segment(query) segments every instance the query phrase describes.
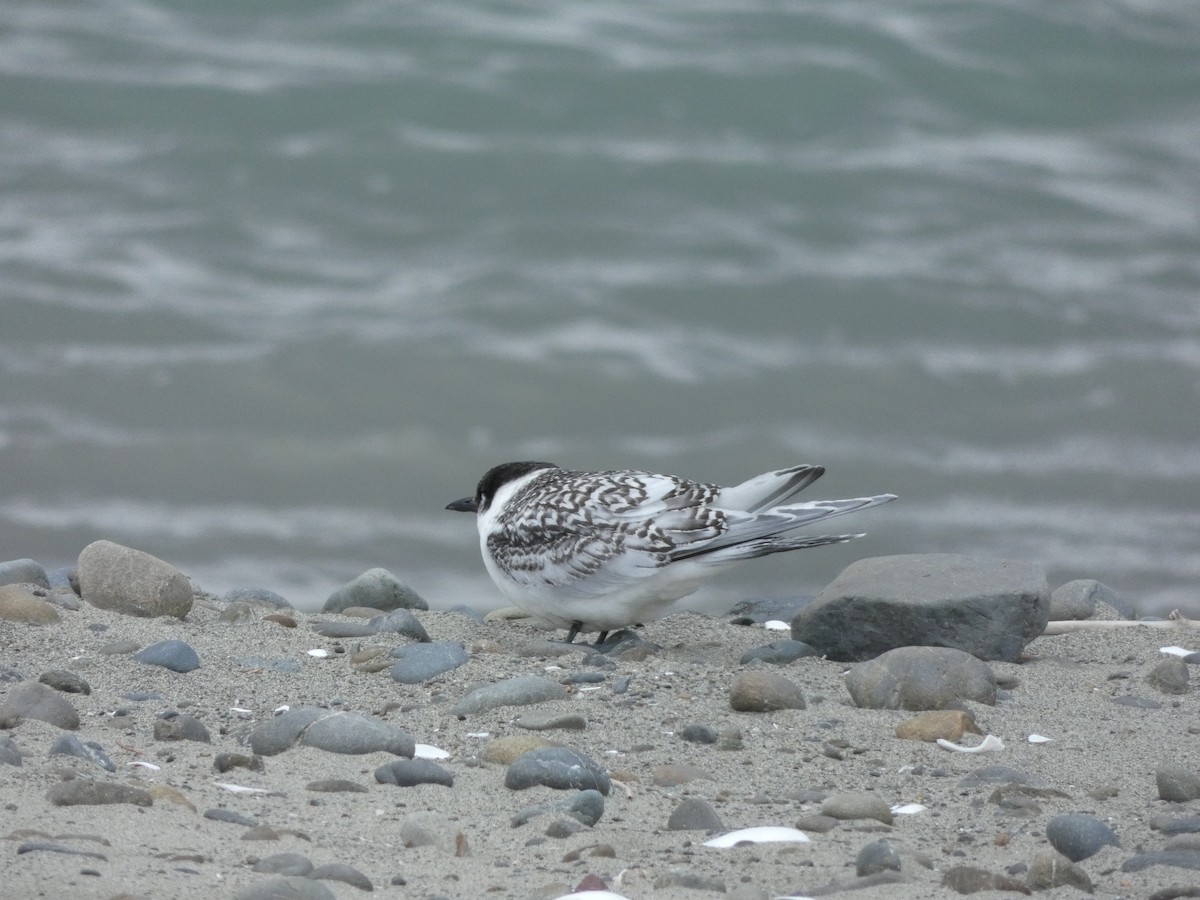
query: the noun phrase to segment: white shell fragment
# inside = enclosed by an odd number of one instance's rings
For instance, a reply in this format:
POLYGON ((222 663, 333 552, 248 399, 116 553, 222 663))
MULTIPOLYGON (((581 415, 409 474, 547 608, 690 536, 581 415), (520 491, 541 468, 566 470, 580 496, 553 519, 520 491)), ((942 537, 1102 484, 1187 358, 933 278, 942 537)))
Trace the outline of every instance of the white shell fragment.
POLYGON ((235 794, 266 794, 271 792, 266 789, 243 786, 236 784, 215 782, 216 786, 235 794))
POLYGON ((130 766, 140 767, 155 771, 159 771, 162 769, 159 765, 144 761, 136 760, 129 763, 130 766))
POLYGON ((447 759, 451 756, 449 752, 432 745, 421 743, 415 743, 414 758, 429 759, 447 759))
POLYGON ((981 743, 973 747, 969 747, 957 744, 945 739, 938 739, 937 744, 942 748, 953 751, 967 753, 996 752, 1003 750, 1004 745, 1000 738, 990 734, 985 736, 981 743))
POLYGON ((792 626, 788 623, 781 620, 769 620, 764 623, 764 628, 768 630, 783 631, 790 631, 792 626))
POLYGON ((317 658, 324 658, 330 655, 328 650, 321 648, 315 648, 307 651, 307 655, 317 658))
POLYGON ((1028 734, 1027 740, 1029 743, 1036 744, 1051 742, 1054 739, 1036 733, 1028 734))
POLYGON ((1177 646, 1168 646, 1160 648, 1160 653, 1183 657, 1188 656, 1197 651, 1193 651, 1177 646))
POLYGON ((915 802, 913 803, 899 804, 893 805, 890 809, 893 815, 914 815, 927 810, 926 806, 915 802))
POLYGON ((727 848, 743 843, 798 842, 810 842, 809 838, 803 832, 791 827, 775 826, 759 826, 733 831, 704 842, 705 847, 727 848))

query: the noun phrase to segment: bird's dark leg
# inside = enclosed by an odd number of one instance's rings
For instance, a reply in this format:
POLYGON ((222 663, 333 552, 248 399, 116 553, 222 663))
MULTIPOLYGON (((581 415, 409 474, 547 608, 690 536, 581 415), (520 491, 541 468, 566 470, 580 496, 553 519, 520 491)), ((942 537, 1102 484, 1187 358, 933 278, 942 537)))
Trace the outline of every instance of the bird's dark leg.
POLYGON ((574 621, 570 626, 566 640, 566 643, 572 643, 580 631, 583 626, 582 621, 574 621))
POLYGON ((603 644, 606 639, 608 635, 608 631, 600 631, 595 643, 596 646, 603 644))

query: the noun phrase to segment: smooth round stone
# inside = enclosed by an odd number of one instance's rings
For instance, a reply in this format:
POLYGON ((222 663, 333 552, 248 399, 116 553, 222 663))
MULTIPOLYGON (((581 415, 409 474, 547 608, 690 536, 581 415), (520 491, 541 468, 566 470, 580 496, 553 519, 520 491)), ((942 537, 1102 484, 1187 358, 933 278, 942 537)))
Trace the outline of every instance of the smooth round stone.
POLYGON ((566 698, 566 689, 556 681, 540 676, 526 675, 483 686, 469 692, 451 710, 451 715, 460 716, 482 713, 498 707, 528 705, 566 698))
POLYGON ((228 604, 238 602, 265 605, 280 609, 292 609, 291 604, 279 594, 264 588, 251 586, 233 587, 221 599, 228 604))
POLYGON ((668 830, 690 830, 711 831, 724 830, 724 825, 714 808, 705 800, 695 797, 689 797, 683 799, 670 814, 667 824, 668 830))
POLYGON ((200 661, 194 649, 188 644, 180 640, 168 639, 148 646, 133 655, 133 659, 141 663, 163 667, 179 673, 187 673, 200 667, 200 661))
POLYGON ((894 822, 889 803, 881 798, 872 794, 862 793, 840 793, 831 795, 822 802, 820 813, 823 815, 842 820, 855 820, 868 819, 877 820, 889 826, 894 822))
POLYGON ((1194 870, 1200 870, 1200 850, 1190 849, 1169 849, 1138 854, 1128 859, 1123 863, 1121 868, 1123 872, 1137 872, 1153 866, 1161 865, 1194 870))
POLYGON ((25 588, 15 584, 0 586, 0 620, 35 625, 44 625, 60 620, 60 615, 53 605, 36 596, 25 588))
POLYGON ((739 673, 734 679, 730 688, 730 705, 735 711, 756 712, 767 712, 788 709, 805 709, 807 705, 803 693, 797 684, 777 673, 764 671, 750 671, 739 673))
POLYGON ((902 867, 900 856, 887 840, 878 840, 864 846, 856 858, 856 874, 860 877, 871 875, 886 871, 900 871, 902 867))
POLYGON ((1170 802, 1185 802, 1200 799, 1200 775, 1190 769, 1180 765, 1168 764, 1159 767, 1155 773, 1159 799, 1170 802))
POLYGON ((339 639, 368 637, 376 634, 378 629, 367 621, 335 622, 320 622, 313 625, 313 631, 321 636, 339 639))
POLYGON ((81 676, 68 670, 55 669, 44 672, 38 678, 39 682, 61 692, 88 695, 92 694, 90 684, 81 676))
POLYGON ((309 706, 302 706, 290 709, 255 726, 250 733, 249 742, 253 753, 263 756, 271 756, 284 752, 293 746, 307 727, 323 716, 329 711, 309 706))
POLYGON ((248 885, 238 890, 233 896, 235 900, 280 900, 285 897, 289 900, 337 900, 336 896, 330 889, 320 882, 303 876, 289 876, 279 875, 248 885))
POLYGON ((684 740, 691 742, 705 744, 713 744, 717 743, 719 736, 718 730, 712 726, 708 725, 689 725, 680 732, 680 737, 684 740))
POLYGON ((86 760, 110 772, 116 772, 116 767, 99 743, 92 741, 84 742, 74 733, 64 733, 58 737, 50 747, 49 755, 66 755, 86 760))
POLYGON ((25 558, 0 562, 0 586, 19 584, 30 584, 49 589, 51 585, 45 569, 38 563, 32 559, 25 558))
POLYGON ((97 781, 85 778, 75 778, 54 784, 47 793, 47 799, 55 806, 126 804, 141 806, 151 806, 154 802, 149 792, 143 789, 115 782, 97 781))
POLYGON ((1120 846, 1116 834, 1107 824, 1089 815, 1079 814, 1057 816, 1050 820, 1045 829, 1047 839, 1053 848, 1073 862, 1078 862, 1094 855, 1106 846, 1120 846))
POLYGON ((506 771, 505 786, 516 791, 539 785, 557 789, 596 790, 607 797, 611 790, 611 781, 605 772, 589 757, 564 747, 549 747, 530 751, 516 758, 506 771))
POLYGON ((335 712, 326 714, 309 725, 300 736, 300 744, 335 753, 357 755, 381 751, 411 758, 415 752, 415 741, 410 735, 377 719, 352 712, 335 712))
POLYGON ((222 808, 208 809, 203 815, 205 819, 237 825, 244 827, 253 827, 257 824, 256 820, 236 811, 222 808))
POLYGON ((391 667, 391 677, 396 681, 403 684, 419 684, 466 664, 469 658, 463 644, 454 642, 434 642, 402 645, 391 652, 398 661, 391 667))
POLYGON ((307 876, 313 871, 313 863, 303 854, 292 852, 284 852, 259 859, 252 867, 252 872, 269 874, 307 876))
POLYGON ((23 718, 40 720, 65 730, 78 730, 80 723, 79 716, 73 705, 58 692, 39 682, 23 681, 12 688, 0 707, 0 726, 10 727, 23 718))
POLYGON ((373 884, 367 876, 357 869, 346 864, 334 862, 315 867, 308 875, 309 879, 316 880, 335 881, 347 884, 362 891, 373 892, 373 884))
POLYGON ((79 592, 78 568, 74 565, 56 567, 47 573, 50 588, 54 590, 65 590, 77 596, 79 592))
POLYGON ((766 663, 779 665, 789 663, 803 657, 818 655, 817 650, 804 642, 791 639, 782 639, 746 651, 740 659, 740 664, 744 665, 756 660, 766 663))
POLYGON ((413 590, 399 581, 394 575, 382 568, 372 568, 334 592, 326 601, 322 611, 326 613, 338 613, 350 607, 364 607, 387 611, 401 608, 427 610, 429 605, 413 590))
POLYGON ((442 767, 431 761, 423 759, 403 759, 377 767, 374 774, 377 783, 392 784, 402 787, 409 787, 425 784, 435 784, 453 787, 453 775, 442 767))
POLYGON ((173 566, 147 553, 102 540, 88 545, 80 554, 78 564, 81 595, 85 601, 100 608, 141 617, 172 616, 183 620, 190 611, 194 600, 190 581, 173 566))
POLYGON ((954 703, 964 700, 996 705, 996 679, 987 665, 973 656, 960 650, 942 647, 907 646, 887 651, 874 659, 854 665, 845 676, 845 684, 856 705, 862 708, 924 710, 942 709, 954 703))
POLYGON ((153 729, 154 740, 165 741, 173 741, 184 740, 211 743, 211 738, 207 729, 199 720, 192 716, 184 714, 178 714, 156 719, 153 729))
POLYGON ((397 634, 408 637, 424 644, 431 641, 424 627, 412 612, 405 608, 388 611, 383 615, 377 615, 370 618, 368 622, 379 634, 397 634))

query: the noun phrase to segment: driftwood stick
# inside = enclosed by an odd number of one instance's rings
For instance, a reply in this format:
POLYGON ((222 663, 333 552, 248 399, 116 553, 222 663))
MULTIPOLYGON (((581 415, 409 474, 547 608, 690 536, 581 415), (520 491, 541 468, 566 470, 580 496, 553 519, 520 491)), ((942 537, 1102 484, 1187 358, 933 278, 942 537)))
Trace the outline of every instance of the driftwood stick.
POLYGON ((1174 610, 1163 620, 1142 621, 1122 620, 1086 620, 1076 621, 1070 620, 1050 621, 1042 634, 1050 636, 1083 631, 1107 631, 1133 627, 1179 630, 1200 630, 1200 621, 1191 621, 1178 610, 1174 610))

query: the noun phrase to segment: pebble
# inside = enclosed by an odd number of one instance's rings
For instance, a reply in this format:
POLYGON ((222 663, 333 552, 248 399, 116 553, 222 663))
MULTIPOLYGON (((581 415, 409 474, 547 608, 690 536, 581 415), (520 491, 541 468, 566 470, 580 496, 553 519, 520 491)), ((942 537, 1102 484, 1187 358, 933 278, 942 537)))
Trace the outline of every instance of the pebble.
POLYGON ((54 741, 49 750, 49 755, 61 755, 70 756, 86 760, 110 772, 116 772, 116 767, 101 745, 94 741, 83 741, 75 733, 63 733, 54 741))
POLYGON ((105 781, 97 781, 86 778, 74 778, 54 784, 47 793, 47 799, 55 806, 130 804, 144 807, 153 805, 153 800, 148 790, 120 783, 105 781))
POLYGON ((309 706, 297 706, 255 726, 250 733, 249 742, 253 752, 261 756, 272 756, 290 749, 298 740, 306 728, 324 715, 328 714, 327 710, 309 706))
POLYGON ((175 639, 168 639, 152 644, 133 654, 133 659, 144 664, 159 666, 178 673, 188 673, 200 667, 200 660, 195 650, 186 642, 175 639))
POLYGON ((739 664, 745 665, 757 660, 766 663, 779 665, 789 663, 803 657, 820 655, 817 650, 804 642, 788 639, 782 639, 747 651, 740 657, 739 664))
POLYGON ((680 801, 668 818, 667 828, 671 830, 725 831, 725 826, 720 817, 712 806, 705 800, 695 797, 687 797, 680 801))
POLYGON ((391 655, 397 660, 391 669, 391 676, 394 681, 404 684, 420 684, 466 664, 469 660, 464 645, 456 642, 432 642, 403 645, 393 650, 391 655))
POLYGON ((59 621, 60 615, 53 605, 35 595, 22 586, 15 584, 0 586, 0 620, 33 625, 45 625, 59 621))
POLYGON ((1147 676, 1146 682, 1157 690, 1165 694, 1178 695, 1188 694, 1189 689, 1190 673, 1187 663, 1180 657, 1171 657, 1158 663, 1147 676))
POLYGON ((73 848, 67 845, 55 842, 41 841, 29 841, 19 844, 16 851, 17 855, 33 852, 52 852, 62 854, 102 860, 107 862, 107 858, 103 853, 73 848))
POLYGON ((350 607, 365 607, 383 611, 406 609, 428 610, 428 604, 413 590, 399 581, 393 574, 382 568, 371 568, 332 593, 323 606, 322 613, 339 613, 350 607))
POLYGON ((173 566, 147 553, 103 540, 87 545, 80 554, 78 564, 81 598, 99 608, 140 617, 170 616, 181 619, 187 616, 193 605, 193 592, 190 581, 173 566))
POLYGON ((1200 850, 1192 849, 1176 849, 1141 853, 1127 859, 1121 866, 1122 872, 1138 872, 1150 867, 1160 865, 1195 870, 1200 870, 1200 850))
POLYGON ((336 895, 327 887, 320 882, 306 877, 290 875, 292 876, 277 876, 242 887, 233 896, 235 900, 337 900, 336 895))
POLYGON ((35 585, 42 588, 49 589, 51 585, 45 569, 38 563, 31 559, 26 558, 0 562, 0 586, 23 584, 35 585))
POLYGON ((359 870, 347 864, 334 862, 315 867, 308 875, 309 879, 316 880, 336 881, 347 884, 362 891, 370 892, 374 890, 373 884, 367 876, 359 870))
POLYGON ((832 660, 862 662, 899 647, 930 646, 957 648, 981 660, 1017 661, 1027 643, 1042 634, 1049 619, 1050 594, 1044 569, 1025 562, 944 554, 916 554, 861 559, 846 568, 806 607, 792 619, 792 638, 808 643, 832 660))
POLYGON ((382 784, 393 784, 403 788, 424 784, 434 784, 453 787, 453 775, 440 765, 424 759, 402 759, 377 767, 374 772, 375 781, 382 784))
POLYGON ((960 710, 932 710, 903 721, 896 726, 895 734, 898 739, 932 742, 942 739, 958 742, 965 733, 980 734, 984 733, 976 726, 972 713, 960 710))
POLYGON ((822 802, 820 811, 822 815, 841 820, 858 820, 867 819, 876 820, 886 825, 893 824, 893 816, 888 802, 880 797, 867 793, 837 793, 829 796, 822 802))
POLYGON ((75 731, 80 727, 80 718, 73 705, 54 689, 38 682, 26 680, 19 683, 9 690, 8 695, 0 705, 0 728, 11 728, 22 719, 34 719, 46 722, 61 729, 75 731))
POLYGON ((872 660, 854 665, 845 676, 845 684, 856 705, 863 708, 921 710, 941 709, 964 700, 992 705, 996 703, 995 677, 987 665, 970 654, 953 648, 909 646, 891 650, 872 660))
POLYGON ((1036 854, 1029 868, 1026 878, 1026 886, 1035 891, 1049 890, 1056 887, 1069 886, 1090 894, 1094 892, 1094 887, 1087 873, 1066 857, 1055 851, 1044 851, 1036 854))
POLYGON ((596 790, 607 796, 611 791, 611 781, 602 768, 586 755, 564 747, 548 747, 529 751, 521 755, 508 766, 505 778, 505 786, 513 790, 521 790, 538 785, 557 789, 596 790))
POLYGON ((1078 862, 1094 855, 1106 846, 1120 846, 1116 834, 1108 825, 1092 816, 1083 814, 1057 815, 1047 823, 1045 831, 1047 839, 1053 848, 1073 862, 1078 862))
POLYGON ((412 736, 378 719, 353 712, 328 712, 306 727, 300 736, 300 744, 334 753, 357 755, 381 751, 410 758, 415 754, 415 742, 412 736))
POLYGON ((39 682, 61 692, 85 695, 91 695, 91 686, 82 676, 68 670, 54 669, 42 673, 38 678, 39 682))
POLYGON ((767 712, 788 709, 805 709, 807 705, 802 691, 799 686, 785 677, 774 672, 755 670, 740 673, 734 678, 729 691, 731 708, 737 711, 748 712, 767 712))
POLYGON ((465 694, 451 711, 452 715, 463 716, 481 713, 498 707, 528 705, 566 698, 566 689, 556 681, 540 676, 526 675, 516 677, 474 689, 465 694))
POLYGON ((901 871, 902 867, 901 857, 887 840, 878 840, 864 846, 857 855, 855 863, 856 874, 861 877, 875 874, 886 871, 901 871))
POLYGON ((1155 776, 1159 799, 1170 802, 1185 802, 1200 799, 1200 774, 1186 767, 1175 764, 1167 764, 1156 769, 1155 776))
POLYGON ((206 811, 203 815, 204 818, 215 821, 247 827, 252 827, 257 824, 256 820, 237 811, 221 808, 214 808, 206 811))

